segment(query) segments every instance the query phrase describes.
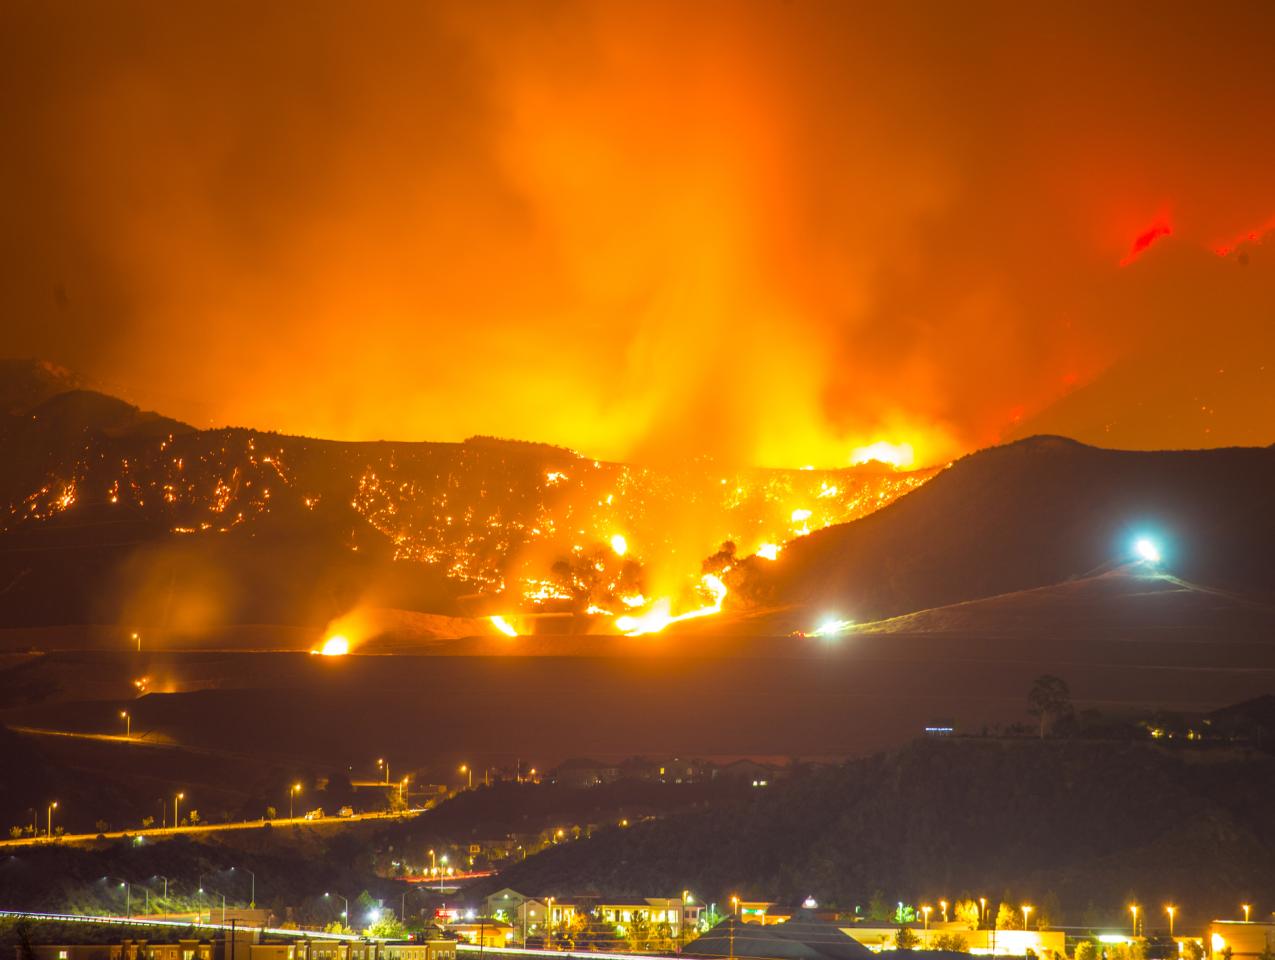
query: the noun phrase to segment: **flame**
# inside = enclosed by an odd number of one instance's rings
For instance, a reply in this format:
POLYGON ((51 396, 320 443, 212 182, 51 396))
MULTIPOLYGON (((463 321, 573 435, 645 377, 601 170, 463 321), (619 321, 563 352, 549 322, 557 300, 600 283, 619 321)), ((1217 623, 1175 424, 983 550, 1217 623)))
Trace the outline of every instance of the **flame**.
POLYGON ((850 460, 852 465, 859 465, 871 462, 880 462, 896 468, 911 466, 915 461, 914 447, 909 443, 893 443, 885 441, 878 441, 871 444, 853 449, 850 460))
POLYGON ((627 553, 628 547, 626 539, 623 535, 617 533, 612 536, 610 540, 611 548, 616 555, 622 557, 627 553))
POLYGON ((518 637, 516 629, 502 616, 498 615, 493 615, 488 618, 495 628, 505 635, 511 637, 518 637))
POLYGON ((768 560, 775 561, 779 553, 782 548, 776 544, 770 543, 764 543, 756 550, 756 555, 768 560))
POLYGON ((344 656, 348 654, 350 649, 350 642, 346 636, 340 634, 336 634, 326 638, 317 653, 323 656, 333 657, 334 656, 344 656))
POLYGON ((660 632, 672 623, 714 615, 721 611, 727 588, 720 578, 712 574, 705 574, 700 580, 700 587, 713 598, 713 603, 679 615, 671 615, 671 602, 666 598, 657 601, 650 610, 642 614, 617 618, 615 622, 617 628, 627 636, 636 636, 660 632))

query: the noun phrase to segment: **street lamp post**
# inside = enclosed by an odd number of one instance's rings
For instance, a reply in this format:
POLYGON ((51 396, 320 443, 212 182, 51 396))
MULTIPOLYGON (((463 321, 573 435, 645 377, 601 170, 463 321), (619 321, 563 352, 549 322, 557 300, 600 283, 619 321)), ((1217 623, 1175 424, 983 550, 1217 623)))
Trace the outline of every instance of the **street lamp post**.
POLYGON ((1132 917, 1132 934, 1135 938, 1138 933, 1138 906, 1135 904, 1129 907, 1132 917))
MULTIPOLYGON (((348 926, 349 908, 349 902, 347 898, 337 894, 337 898, 342 900, 344 905, 344 910, 341 916, 346 920, 348 926)), ((329 899, 332 895, 329 892, 325 892, 324 897, 329 899)))
POLYGON ((986 906, 987 902, 985 897, 980 897, 979 900, 980 908, 980 912, 979 916, 980 920, 980 926, 984 926, 986 921, 985 917, 986 911, 986 906))
POLYGON ((1244 922, 1246 923, 1250 922, 1250 916, 1251 904, 1241 904, 1244 915, 1244 922))
POLYGON ((388 785, 390 781, 390 765, 382 758, 378 758, 377 763, 378 768, 383 768, 384 776, 384 782, 388 785))
POLYGON ((295 819, 294 804, 294 798, 301 790, 301 783, 296 783, 291 786, 289 792, 289 819, 295 819))
POLYGON ((125 721, 126 729, 126 733, 125 735, 126 739, 131 739, 131 717, 128 711, 120 711, 120 717, 125 721))
POLYGON ((1174 934, 1174 925, 1175 915, 1177 911, 1175 906, 1169 904, 1165 909, 1169 919, 1169 934, 1172 938, 1174 934))
POLYGON ((545 927, 545 945, 548 950, 551 946, 553 929, 552 922, 552 906, 554 898, 551 896, 546 898, 545 927))
POLYGON ((948 922, 948 902, 945 900, 940 900, 939 902, 944 924, 948 922))
POLYGON ((1034 908, 1029 905, 1023 905, 1021 908, 1023 915, 1024 930, 1028 930, 1028 917, 1034 908))
MULTIPOLYGON (((250 908, 255 909, 255 872, 247 868, 241 868, 246 872, 250 874, 251 882, 250 908)), ((235 867, 231 867, 232 872, 239 868, 235 867)))
POLYGON ((462 764, 459 769, 459 772, 466 774, 468 779, 467 782, 468 789, 473 789, 473 772, 471 767, 467 764, 462 764))
POLYGON ((51 823, 52 811, 59 806, 57 801, 53 801, 48 805, 47 814, 47 835, 50 840, 52 838, 51 823))
POLYGON ((178 792, 174 797, 174 830, 180 825, 179 811, 179 802, 184 799, 184 792, 178 792))

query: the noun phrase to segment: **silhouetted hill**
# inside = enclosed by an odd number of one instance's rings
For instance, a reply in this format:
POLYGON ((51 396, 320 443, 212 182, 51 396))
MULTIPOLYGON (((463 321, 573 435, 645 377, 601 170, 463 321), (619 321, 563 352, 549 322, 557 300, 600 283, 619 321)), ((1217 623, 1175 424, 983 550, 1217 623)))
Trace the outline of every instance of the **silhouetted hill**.
POLYGON ((454 616, 531 611, 579 615, 553 622, 559 632, 585 629, 596 612, 630 612, 618 597, 650 594, 644 565, 652 564, 678 602, 696 604, 700 598, 679 596, 700 576, 700 560, 718 550, 726 536, 738 536, 741 554, 794 535, 793 510, 801 507, 811 528, 858 517, 925 482, 934 471, 903 473, 865 467, 825 471, 734 469, 699 461, 664 469, 597 461, 552 445, 478 437, 460 443, 339 443, 245 429, 199 430, 78 386, 37 363, 0 365, 0 394, 15 412, 0 415, 0 625, 111 624, 192 635, 237 623, 323 624, 359 604, 454 616), (612 549, 615 534, 626 537, 625 550, 612 549))
POLYGON ((75 376, 68 370, 46 361, 14 358, 0 358, 0 414, 23 414, 38 404, 59 394, 80 388, 81 384, 75 376))
POLYGON ((990 637, 1010 636, 1033 640, 1106 637, 1125 640, 1163 638, 1207 640, 1224 637, 1231 641, 1275 642, 1275 605, 1251 601, 1233 594, 1202 588, 1139 565, 1125 565, 1111 572, 1037 588, 918 611, 883 620, 857 624, 854 633, 916 633, 990 637))
POLYGON ((536 894, 631 896, 690 890, 721 903, 731 896, 795 903, 812 894, 822 905, 865 909, 875 895, 889 904, 1008 894, 1014 903, 1059 900, 1062 914, 1051 919, 1077 926, 1121 917, 1128 902, 1189 904, 1192 918, 1229 915, 1234 903, 1275 883, 1275 820, 1269 817, 1268 799, 1275 790, 1275 758, 1228 747, 1171 749, 1139 743, 1027 740, 930 740, 754 791, 750 799, 624 829, 612 828, 516 864, 490 883, 536 894))
POLYGON ((755 570, 754 594, 767 603, 831 604, 845 616, 867 620, 1055 584, 1133 561, 1132 541, 1143 534, 1154 538, 1164 556, 1161 568, 1182 579, 1212 587, 1267 594, 1275 588, 1275 563, 1270 562, 1275 536, 1275 448, 1169 452, 1132 452, 1097 449, 1057 437, 1038 437, 966 456, 913 494, 859 521, 817 532, 791 545, 774 567, 755 570))

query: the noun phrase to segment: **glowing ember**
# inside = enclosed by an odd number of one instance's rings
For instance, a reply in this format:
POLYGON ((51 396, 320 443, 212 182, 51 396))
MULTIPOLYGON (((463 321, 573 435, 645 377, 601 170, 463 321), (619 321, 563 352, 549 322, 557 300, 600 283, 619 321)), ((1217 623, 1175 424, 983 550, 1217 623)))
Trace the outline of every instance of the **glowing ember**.
POLYGON ((516 629, 502 616, 498 615, 493 615, 488 618, 492 625, 503 634, 510 637, 518 637, 516 629))
POLYGON ((852 451, 850 461, 853 466, 873 462, 879 462, 897 468, 911 466, 915 460, 914 450, 911 444, 905 443, 896 444, 885 441, 878 441, 869 445, 857 448, 852 451))
POLYGON ((626 539, 623 535, 617 533, 611 537, 610 542, 613 552, 618 556, 622 557, 627 553, 628 547, 626 539))
POLYGON ((328 637, 323 643, 318 652, 321 656, 343 656, 349 654, 350 644, 348 638, 339 634, 328 637))
POLYGON ((671 615, 671 602, 665 598, 657 601, 651 609, 639 615, 618 617, 615 621, 617 628, 628 636, 638 636, 661 631, 673 623, 714 615, 720 612, 727 590, 725 584, 714 574, 706 574, 701 578, 700 587, 712 597, 713 601, 710 605, 677 615, 671 615))
POLYGON ((778 545, 771 543, 764 543, 756 550, 756 555, 765 559, 775 561, 781 549, 778 545))

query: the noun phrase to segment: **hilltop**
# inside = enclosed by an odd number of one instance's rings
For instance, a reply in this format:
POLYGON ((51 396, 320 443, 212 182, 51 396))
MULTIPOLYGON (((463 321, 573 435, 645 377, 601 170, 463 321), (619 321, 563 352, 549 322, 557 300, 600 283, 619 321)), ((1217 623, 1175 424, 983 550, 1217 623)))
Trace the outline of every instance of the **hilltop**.
POLYGON ((1121 916, 1130 897, 1145 903, 1176 902, 1195 919, 1229 912, 1237 902, 1275 884, 1275 823, 1268 815, 1268 799, 1275 790, 1275 757, 1231 747, 1167 748, 1145 743, 1023 739, 926 740, 831 769, 812 769, 792 781, 753 791, 753 797, 624 829, 615 828, 514 865, 491 883, 537 894, 631 896, 689 889, 720 903, 730 896, 795 903, 812 894, 822 905, 867 911, 872 901, 936 902, 940 897, 1009 895, 1035 903, 1056 903, 1054 922, 1080 926, 1121 916))
POLYGON ((1275 448, 1240 448, 1198 451, 1133 452, 1099 449, 1056 437, 1037 437, 968 455, 913 493, 860 520, 814 533, 792 544, 775 567, 751 569, 749 591, 760 605, 829 605, 863 622, 981 598, 1044 587, 1095 574, 1133 560, 1132 545, 1137 536, 1153 536, 1164 555, 1162 568, 1189 582, 1265 598, 1275 592, 1275 565, 1269 561, 1275 536, 1275 448))

